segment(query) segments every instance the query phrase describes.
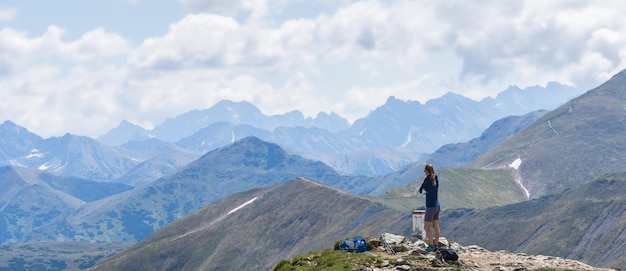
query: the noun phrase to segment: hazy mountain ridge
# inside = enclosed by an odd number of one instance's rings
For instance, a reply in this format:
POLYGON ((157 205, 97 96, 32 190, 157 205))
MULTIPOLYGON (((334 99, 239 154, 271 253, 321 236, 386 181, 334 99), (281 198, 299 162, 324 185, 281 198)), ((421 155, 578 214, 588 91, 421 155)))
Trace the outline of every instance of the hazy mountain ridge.
POLYGON ((0 165, 5 165, 16 164, 16 158, 27 154, 38 146, 44 140, 39 136, 30 132, 25 128, 21 127, 6 119, 0 126, 0 165))
POLYGON ((112 243, 101 244, 80 243, 74 242, 70 243, 62 242, 43 242, 41 243, 32 243, 12 245, 0 245, 0 270, 6 271, 29 270, 84 270, 92 266, 101 259, 109 257, 124 250, 129 245, 112 243))
POLYGON ((448 144, 442 146, 419 163, 429 163, 443 167, 463 167, 474 160, 478 157, 499 144, 509 137, 515 134, 536 120, 548 111, 545 110, 538 110, 522 116, 509 116, 496 121, 491 125, 477 138, 472 139, 468 142, 448 144))
POLYGON ((5 121, 0 127, 2 135, 2 145, 0 145, 0 154, 6 157, 0 161, 0 165, 11 165, 49 171, 60 175, 71 176, 98 181, 110 180, 120 176, 137 164, 131 157, 90 138, 68 134, 61 137, 53 137, 44 139, 9 121, 5 121))
MULTIPOLYGON (((248 102, 223 101, 208 109, 191 111, 169 120, 149 131, 139 126, 126 121, 99 138, 105 145, 86 137, 67 134, 63 136, 44 139, 9 121, 1 125, 0 165, 16 165, 47 170, 65 176, 72 176, 99 181, 111 181, 116 179, 126 182, 128 178, 123 177, 141 163, 154 161, 155 165, 141 165, 146 169, 151 168, 148 175, 156 177, 170 173, 169 168, 157 160, 149 160, 160 154, 134 145, 140 145, 139 141, 160 139, 177 146, 182 153, 172 156, 189 155, 186 151, 197 152, 197 158, 203 153, 248 136, 257 136, 267 141, 280 144, 289 151, 306 157, 320 160, 347 174, 377 175, 389 173, 421 158, 427 153, 446 143, 462 142, 476 136, 494 120, 509 114, 501 108, 514 108, 519 111, 520 106, 505 106, 518 103, 515 99, 545 106, 547 101, 531 98, 538 95, 536 89, 554 92, 561 100, 575 95, 575 89, 553 83, 545 88, 537 87, 524 89, 512 88, 505 91, 516 98, 491 98, 476 102, 455 94, 449 94, 429 101, 423 105, 418 102, 400 100, 390 97, 386 103, 351 125, 337 114, 320 112, 315 119, 303 117, 300 112, 294 111, 281 115, 267 116, 248 102)), ((145 184, 145 179, 137 182, 130 181, 126 184, 145 184)), ((559 99, 555 97, 552 102, 557 106, 559 99)), ((538 105, 527 105, 523 108, 532 108, 538 105)))
MULTIPOLYGON (((87 202, 98 200, 130 189, 131 187, 121 184, 96 182, 70 177, 63 177, 55 176, 45 172, 25 168, 6 166, 0 168, 0 179, 4 188, 0 194, 0 213, 3 218, 0 222, 0 243, 6 244, 33 241, 37 240, 32 233, 37 232, 51 225, 62 223, 74 211, 87 202)), ((55 235, 51 234, 44 240, 58 240, 55 235)))
POLYGON ((140 126, 129 122, 124 119, 118 126, 111 130, 106 134, 96 138, 99 141, 110 146, 119 146, 124 144, 130 141, 140 141, 145 140, 151 138, 151 136, 147 130, 140 126))
POLYGON ((187 149, 197 151, 204 153, 232 143, 249 136, 255 136, 261 138, 271 137, 271 132, 248 125, 239 125, 228 122, 217 122, 208 125, 207 127, 201 129, 192 135, 177 141, 176 144, 181 147, 187 149))
MULTIPOLYGON (((213 123, 222 122, 228 122, 237 125, 250 125, 260 129, 270 131, 281 126, 294 127, 298 126, 307 127, 318 127, 332 131, 336 131, 345 129, 349 127, 349 123, 335 113, 327 114, 323 112, 319 113, 316 118, 305 118, 301 112, 297 111, 288 112, 284 114, 268 116, 264 114, 256 107, 250 103, 245 101, 237 102, 224 100, 207 109, 199 110, 193 110, 171 119, 167 119, 161 124, 148 131, 144 129, 146 135, 150 135, 168 141, 177 141, 192 135, 201 129, 208 126, 213 123)), ((124 134, 112 130, 104 137, 98 138, 104 140, 108 138, 118 138, 118 142, 120 137, 115 134, 124 134)), ((126 131, 136 128, 121 127, 120 131, 126 131)), ((130 134, 137 134, 136 130, 135 132, 130 134)), ((110 144, 115 142, 108 141, 110 144)))
MULTIPOLYGON (((278 145, 260 140, 254 137, 249 137, 208 153, 171 174, 139 187, 95 201, 82 204, 63 217, 56 223, 45 225, 31 232, 24 233, 30 240, 39 241, 60 240, 90 242, 119 242, 132 243, 141 240, 156 230, 194 211, 234 193, 276 184, 298 177, 305 177, 337 188, 352 194, 368 194, 384 188, 421 180, 421 166, 416 166, 398 175, 376 177, 354 176, 343 176, 321 162, 313 161, 288 153, 278 145)), ((457 176, 449 178, 444 172, 445 183, 460 182, 454 186, 450 185, 443 193, 455 201, 449 203, 446 199, 446 208, 460 207, 469 208, 477 208, 491 204, 502 204, 523 200, 523 194, 510 175, 504 184, 495 184, 491 182, 502 175, 492 178, 470 173, 467 178, 457 176), (482 194, 480 202, 472 201, 472 195, 492 187, 490 193, 482 194), (498 187, 497 191, 493 191, 493 187, 498 187), (473 193, 468 194, 469 188, 473 193)), ((420 207, 423 199, 411 194, 395 200, 403 200, 420 207)), ((380 201, 386 204, 390 201, 380 201)), ((469 171, 462 169, 458 172, 469 171)))
MULTIPOLYGON (((345 189, 355 194, 366 193, 377 184, 370 178, 361 176, 341 176, 331 168, 321 162, 308 160, 298 156, 287 153, 276 144, 265 142, 253 137, 249 137, 208 153, 171 174, 145 185, 123 193, 117 194, 97 202, 85 204, 73 215, 68 218, 68 231, 62 235, 71 240, 91 242, 98 241, 137 242, 158 229, 206 205, 221 199, 231 194, 255 188, 272 185, 302 176, 345 189)), ((49 227, 46 231, 57 231, 56 227, 49 227)))
POLYGON ((165 142, 161 140, 153 138, 148 140, 128 142, 116 149, 133 157, 132 160, 139 162, 136 166, 129 170, 123 175, 112 181, 130 185, 137 187, 148 183, 173 172, 177 169, 193 161, 201 156, 203 152, 186 149, 179 146, 173 143, 165 142))
POLYGON ((181 167, 193 161, 198 158, 199 154, 187 152, 166 151, 142 162, 122 176, 112 181, 115 182, 130 185, 136 187, 144 185, 160 178, 174 172, 181 167))
MULTIPOLYGON (((447 143, 463 142, 477 136, 495 120, 511 115, 524 114, 534 110, 555 108, 568 99, 576 96, 578 92, 572 88, 555 83, 549 83, 545 88, 536 86, 523 89, 511 87, 495 98, 486 98, 479 102, 451 93, 429 101, 424 104, 414 101, 402 101, 390 96, 388 101, 351 125, 332 112, 330 119, 342 124, 331 128, 314 122, 303 123, 301 113, 292 111, 300 121, 278 123, 276 119, 287 118, 283 115, 265 116, 250 103, 222 101, 212 108, 183 115, 168 121, 168 129, 156 127, 152 130, 163 129, 171 132, 178 131, 172 127, 177 121, 188 120, 187 129, 196 124, 196 132, 207 126, 211 118, 214 122, 229 122, 237 127, 241 125, 254 127, 261 130, 247 130, 241 134, 232 129, 230 133, 223 131, 222 141, 232 138, 234 133, 235 140, 248 136, 256 136, 264 140, 279 144, 290 151, 311 158, 319 159, 341 171, 353 174, 376 175, 388 173, 399 169, 411 162, 447 143), (551 99, 540 99, 546 92, 551 92, 551 99), (346 163, 345 158, 356 161, 346 163), (211 117, 207 116, 207 112, 212 112, 211 117), (382 151, 383 155, 377 156, 382 151)), ((203 151, 212 150, 209 144, 203 151)), ((203 135, 202 143, 208 141, 203 135)))
POLYGON ((498 94, 495 98, 488 97, 480 101, 486 104, 500 108, 506 107, 510 114, 508 115, 519 115, 539 109, 553 109, 565 102, 563 99, 572 93, 572 89, 568 86, 562 85, 556 82, 548 82, 545 87, 533 86, 522 89, 516 86, 511 86, 498 94), (556 101, 561 101, 555 104, 556 101))
POLYGON ((107 181, 121 176, 138 163, 129 157, 88 137, 69 135, 71 134, 67 134, 62 137, 53 137, 45 140, 43 148, 38 151, 41 155, 32 161, 35 165, 40 164, 39 169, 47 169, 66 176, 72 176, 99 181, 107 181))

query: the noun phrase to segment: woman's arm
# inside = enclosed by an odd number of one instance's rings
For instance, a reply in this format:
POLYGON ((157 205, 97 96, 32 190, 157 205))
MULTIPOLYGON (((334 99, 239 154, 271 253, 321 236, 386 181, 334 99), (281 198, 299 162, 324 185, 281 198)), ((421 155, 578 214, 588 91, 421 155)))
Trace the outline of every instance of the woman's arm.
POLYGON ((422 190, 426 191, 425 185, 426 179, 422 182, 421 186, 418 186, 418 187, 414 193, 415 194, 417 194, 418 190, 420 194, 422 194, 422 190))

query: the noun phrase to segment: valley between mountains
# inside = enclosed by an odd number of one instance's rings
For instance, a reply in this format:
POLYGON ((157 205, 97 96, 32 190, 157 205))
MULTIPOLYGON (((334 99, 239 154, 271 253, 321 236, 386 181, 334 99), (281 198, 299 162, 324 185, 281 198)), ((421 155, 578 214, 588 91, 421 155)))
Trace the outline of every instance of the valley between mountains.
POLYGON ((494 98, 476 102, 452 93, 424 104, 390 97, 385 104, 350 125, 338 115, 321 113, 315 119, 305 118, 298 112, 266 117, 250 103, 224 101, 209 109, 191 111, 149 130, 125 121, 98 139, 68 134, 45 139, 8 120, 0 125, 0 218, 0 270, 269 270, 282 260, 333 247, 335 241, 356 235, 379 236, 385 232, 407 236, 411 235, 411 210, 423 206, 424 197, 413 193, 422 180, 424 163, 434 163, 440 182, 442 236, 464 245, 476 245, 489 250, 560 257, 603 268, 626 268, 626 203, 623 195, 626 190, 626 146, 626 70, 601 85, 582 94, 554 82, 543 88, 520 89, 512 87, 494 98))

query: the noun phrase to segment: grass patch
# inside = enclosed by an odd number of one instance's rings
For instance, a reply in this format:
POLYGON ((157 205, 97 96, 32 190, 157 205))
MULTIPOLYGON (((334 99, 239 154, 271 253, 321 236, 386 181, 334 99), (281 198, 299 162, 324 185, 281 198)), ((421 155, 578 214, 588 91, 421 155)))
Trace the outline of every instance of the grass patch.
POLYGON ((295 257, 290 261, 284 260, 280 262, 274 267, 273 271, 314 271, 352 270, 364 266, 379 266, 382 262, 382 257, 364 253, 350 253, 345 251, 328 249, 320 252, 312 252, 304 256, 295 257))

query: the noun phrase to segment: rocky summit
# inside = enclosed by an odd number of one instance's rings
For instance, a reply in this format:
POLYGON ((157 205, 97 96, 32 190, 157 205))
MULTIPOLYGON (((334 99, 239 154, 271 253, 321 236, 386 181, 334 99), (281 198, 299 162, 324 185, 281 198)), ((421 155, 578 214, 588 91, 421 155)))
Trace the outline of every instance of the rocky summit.
MULTIPOLYGON (((458 270, 491 271, 555 270, 602 271, 620 270, 619 269, 597 268, 578 261, 558 257, 538 255, 529 255, 522 253, 513 253, 506 251, 490 251, 475 245, 463 246, 444 237, 440 238, 439 247, 447 247, 452 248, 457 252, 459 259, 455 261, 445 261, 436 252, 428 252, 424 249, 428 246, 424 241, 399 235, 385 233, 378 237, 366 237, 368 251, 364 253, 345 253, 351 257, 360 258, 360 260, 349 259, 345 261, 357 264, 352 266, 352 270, 367 271, 395 271, 424 270, 458 270), (358 254, 365 254, 373 257, 364 257, 358 254)), ((300 270, 287 267, 287 265, 296 266, 318 266, 328 264, 328 260, 324 258, 324 253, 314 252, 306 256, 294 258, 288 265, 285 261, 277 266, 273 270, 300 270)))

